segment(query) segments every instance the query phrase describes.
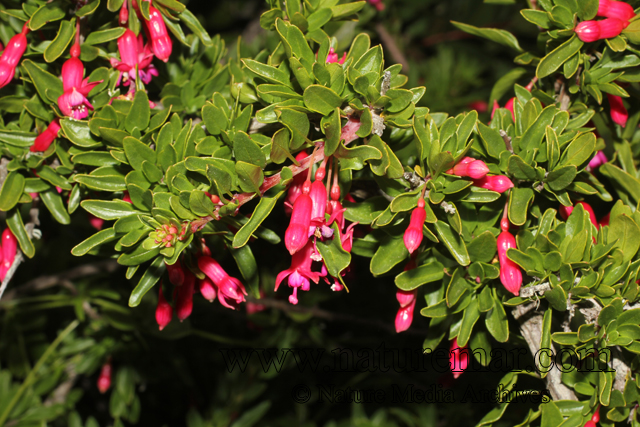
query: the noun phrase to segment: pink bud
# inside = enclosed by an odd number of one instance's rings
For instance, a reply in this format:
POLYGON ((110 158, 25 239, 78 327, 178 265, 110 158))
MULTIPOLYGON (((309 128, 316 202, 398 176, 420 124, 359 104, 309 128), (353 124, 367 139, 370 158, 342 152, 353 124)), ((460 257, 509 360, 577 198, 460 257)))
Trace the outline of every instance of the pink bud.
POLYGON ((315 221, 320 223, 324 223, 327 203, 327 194, 326 189, 322 181, 316 179, 311 185, 311 189, 309 195, 312 201, 312 206, 311 219, 315 221))
POLYGON ((162 15, 157 9, 152 6, 149 7, 150 20, 145 22, 147 31, 151 42, 151 47, 152 51, 156 57, 164 62, 168 62, 170 56, 172 51, 172 41, 168 34, 162 15))
POLYGON ((178 286, 182 286, 184 282, 185 278, 185 274, 179 260, 173 264, 169 265, 165 263, 169 277, 170 282, 174 285, 178 286))
POLYGON ((421 196, 418 202, 418 206, 412 211, 410 223, 404 234, 404 243, 409 252, 412 253, 420 246, 423 238, 423 226, 426 219, 426 211, 424 208, 424 200, 421 196))
POLYGON ((517 248, 515 237, 507 231, 502 231, 497 239, 497 244, 500 269, 500 279, 505 289, 518 297, 522 282, 522 274, 519 266, 512 261, 507 256, 507 250, 510 248, 517 248))
POLYGON ((415 298, 411 303, 404 307, 399 308, 396 316, 395 323, 396 332, 399 333, 404 331, 408 329, 412 323, 414 310, 416 302, 415 298))
POLYGON ((119 15, 119 21, 121 25, 126 25, 128 21, 129 16, 128 5, 128 1, 125 0, 120 10, 119 15))
POLYGON ((611 117, 613 122, 625 128, 628 118, 628 113, 626 109, 623 104, 622 98, 619 96, 608 94, 607 95, 610 105, 610 111, 611 117))
MULTIPOLYGON (((592 207, 588 203, 581 201, 575 203, 582 205, 585 211, 589 214, 590 220, 594 226, 598 227, 598 222, 595 214, 592 207)), ((573 206, 569 207, 562 205, 559 207, 559 212, 562 218, 566 220, 571 214, 574 208, 573 206)))
POLYGON ((99 391, 103 394, 110 388, 111 384, 111 379, 112 369, 111 362, 109 361, 103 365, 98 379, 97 386, 99 391))
POLYGON ((608 160, 606 156, 602 150, 601 150, 596 153, 596 154, 591 160, 588 165, 591 170, 593 170, 597 168, 603 164, 607 163, 608 160))
POLYGON ((159 294, 158 303, 155 314, 156 320, 159 326, 159 330, 162 331, 170 322, 172 318, 173 312, 172 308, 165 298, 162 291, 162 284, 160 284, 159 289, 159 294))
POLYGON ((406 291, 398 289, 396 292, 396 298, 401 307, 405 307, 415 300, 417 295, 417 289, 412 291, 406 291))
POLYGON ((34 143, 30 148, 30 152, 43 152, 47 150, 54 140, 58 137, 58 133, 61 128, 59 123, 59 119, 55 118, 42 133, 37 136, 34 143))
MULTIPOLYGON (((118 47, 122 63, 126 64, 127 68, 119 71, 128 71, 133 68, 138 64, 138 40, 134 32, 129 29, 127 29, 123 35, 118 39, 118 47)), ((112 60, 112 65, 114 63, 112 60)))
POLYGON ((595 423, 593 420, 589 420, 585 423, 584 427, 597 427, 596 421, 595 423))
POLYGON ((378 11, 381 11, 385 9, 385 5, 382 2, 382 0, 368 0, 370 4, 374 6, 378 11))
POLYGON ((17 240, 9 228, 6 228, 2 234, 2 246, 3 258, 4 262, 8 262, 9 266, 12 265, 16 255, 18 244, 17 240))
POLYGON ((104 223, 104 220, 95 216, 92 214, 87 212, 90 225, 97 230, 101 230, 104 223))
POLYGON ((132 203, 132 201, 128 192, 127 190, 126 192, 125 190, 124 195, 122 200, 128 203, 132 203))
POLYGON ((629 4, 621 1, 605 0, 600 0, 598 9, 597 16, 611 18, 616 18, 622 21, 628 21, 632 19, 635 15, 633 7, 629 4))
POLYGON ((15 74, 15 68, 19 63, 27 47, 28 43, 26 37, 29 31, 27 23, 25 23, 21 33, 17 34, 11 38, 5 49, 0 57, 0 88, 6 86, 13 78, 15 74))
POLYGON ((494 176, 486 176, 483 178, 474 181, 474 185, 478 187, 487 189, 501 193, 506 191, 514 186, 510 179, 503 175, 498 175, 494 176))
POLYGON ((600 39, 600 26, 598 22, 590 20, 592 21, 582 21, 576 26, 574 30, 580 40, 584 42, 588 43, 596 41, 600 39))
POLYGON ((183 285, 176 288, 175 309, 178 319, 182 322, 191 315, 193 307, 193 299, 195 280, 195 276, 188 270, 184 276, 184 281, 183 285))
POLYGON ((200 280, 199 284, 199 288, 201 293, 204 298, 210 302, 214 301, 216 297, 216 290, 212 281, 207 277, 203 278, 205 279, 200 280))
POLYGON ((450 365, 452 373, 455 379, 456 379, 468 368, 470 355, 467 346, 460 348, 457 343, 457 338, 454 338, 451 343, 450 350, 450 365))
POLYGON ((292 255, 304 247, 309 237, 308 234, 313 207, 313 203, 311 197, 307 194, 303 193, 299 195, 294 204, 291 217, 290 224, 285 233, 285 245, 291 255, 292 255))
POLYGON ((486 176, 489 171, 489 169, 485 163, 481 160, 475 160, 467 165, 467 176, 473 179, 480 179, 486 176))
POLYGON ((600 409, 600 405, 598 405, 593 415, 592 416, 591 421, 595 422, 593 423, 598 423, 600 420, 600 415, 599 413, 600 409))

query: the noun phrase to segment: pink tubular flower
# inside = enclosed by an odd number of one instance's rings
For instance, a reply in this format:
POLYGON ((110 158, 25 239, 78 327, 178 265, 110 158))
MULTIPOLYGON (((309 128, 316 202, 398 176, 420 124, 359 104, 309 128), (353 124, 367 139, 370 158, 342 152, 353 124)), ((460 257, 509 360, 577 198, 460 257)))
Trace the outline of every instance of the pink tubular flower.
POLYGON ((29 31, 28 22, 23 25, 21 33, 17 34, 11 38, 5 49, 0 57, 0 88, 6 86, 13 78, 15 74, 15 68, 19 63, 27 47, 28 43, 26 37, 29 31))
POLYGON ((139 77, 145 85, 151 81, 152 76, 158 76, 158 70, 152 65, 153 54, 148 45, 144 45, 141 33, 137 38, 131 30, 127 29, 123 35, 118 40, 118 45, 121 61, 114 58, 110 59, 111 65, 120 72, 118 86, 122 80, 123 85, 129 86, 132 91, 135 87, 130 84, 135 81, 135 73, 137 65, 139 77))
POLYGON ((312 272, 311 268, 313 260, 312 255, 314 251, 314 246, 312 241, 308 240, 303 249, 293 254, 290 268, 279 273, 276 278, 275 290, 276 292, 281 282, 288 276, 288 281, 289 287, 293 288, 293 293, 289 298, 290 304, 298 304, 297 293, 299 287, 304 291, 310 290, 310 280, 317 284, 321 275, 317 272, 312 272))
POLYGON ((474 180, 474 185, 478 187, 483 188, 500 193, 503 193, 514 186, 510 179, 503 175, 498 175, 494 176, 486 176, 478 180, 474 180))
POLYGON ((466 345, 462 348, 458 346, 457 342, 457 338, 454 338, 451 343, 450 350, 450 365, 452 373, 455 380, 468 368, 470 355, 466 345))
POLYGON ((189 270, 184 275, 184 283, 176 288, 175 309, 178 319, 182 322, 191 315, 193 307, 193 298, 195 281, 195 277, 189 270))
POLYGON ((152 6, 149 7, 150 20, 148 21, 144 20, 146 30, 148 37, 151 41, 151 50, 156 57, 164 62, 168 62, 170 56, 172 51, 172 41, 168 34, 162 15, 157 9, 152 6))
POLYGON ((179 260, 173 264, 169 265, 165 263, 169 277, 170 282, 174 285, 180 286, 184 283, 185 279, 185 273, 181 265, 179 260))
POLYGON ((59 123, 59 119, 55 118, 48 126, 44 131, 37 136, 34 143, 30 148, 30 152, 42 152, 46 151, 53 142, 58 136, 58 133, 61 128, 59 123))
POLYGON ((579 23, 574 30, 580 40, 587 43, 599 40, 612 38, 618 36, 629 23, 616 18, 608 18, 600 21, 584 21, 579 23))
POLYGON ((451 169, 446 172, 450 174, 455 175, 463 177, 469 177, 473 179, 480 179, 486 176, 489 171, 489 169, 485 163, 481 160, 476 160, 469 157, 465 157, 457 164, 451 169))
POLYGON ((395 323, 396 332, 399 333, 408 329, 412 323, 414 310, 416 302, 417 290, 409 291, 397 290, 396 294, 396 298, 400 306, 396 316, 395 323))
POLYGON ((71 50, 71 58, 63 64, 62 71, 63 88, 64 92, 58 99, 58 105, 62 113, 66 116, 79 120, 88 117, 89 110, 93 110, 93 106, 86 98, 91 90, 102 81, 89 83, 87 78, 82 80, 84 73, 84 64, 79 60, 80 50, 79 44, 75 44, 71 50))
POLYGON ((608 160, 606 156, 602 150, 601 150, 596 153, 596 154, 591 160, 588 165, 591 170, 597 169, 597 168, 603 164, 607 163, 608 160))
MULTIPOLYGON (((305 174, 299 174, 294 176, 289 186, 285 200, 285 212, 287 215, 291 215, 293 205, 298 196, 302 193, 302 188, 306 179, 305 174)), ((302 150, 296 155, 295 159, 299 162, 308 157, 306 150, 302 150)))
POLYGON ((497 239, 497 245, 500 268, 500 280, 506 290, 518 297, 522 282, 522 274, 519 266, 512 261, 507 256, 507 250, 510 248, 517 248, 515 237, 508 231, 502 231, 497 239))
POLYGON ((111 385, 112 369, 111 361, 110 360, 102 366, 99 377, 97 383, 98 389, 102 395, 109 389, 111 385))
POLYGON ((210 302, 214 301, 216 297, 216 290, 214 285, 212 281, 207 276, 205 278, 199 281, 199 289, 203 297, 210 302))
POLYGON ((333 47, 331 47, 327 56, 326 63, 338 63, 339 65, 343 65, 346 59, 346 53, 347 52, 343 53, 343 57, 340 59, 338 55, 335 51, 333 47))
POLYGON ((0 258, 0 281, 3 281, 8 271, 11 267, 15 259, 16 254, 18 246, 17 240, 9 228, 7 228, 3 231, 1 240, 2 240, 1 248, 2 252, 2 256, 0 258))
POLYGON ((203 273, 215 284, 218 289, 218 297, 222 305, 228 308, 235 309, 236 306, 245 301, 246 290, 240 281, 236 278, 230 277, 217 261, 208 256, 200 256, 198 259, 198 266, 203 273), (229 303, 227 299, 231 300, 229 303))
POLYGON ((635 15, 633 7, 629 4, 622 1, 606 0, 599 0, 599 6, 598 11, 596 16, 610 18, 616 18, 622 21, 628 21, 632 19, 635 15))
POLYGON ((312 184, 309 196, 312 202, 311 223, 309 230, 309 236, 313 235, 317 226, 319 227, 323 225, 325 221, 325 215, 327 204, 327 194, 326 189, 321 180, 316 179, 312 184))
POLYGON ((304 192, 298 196, 293 206, 290 223, 285 233, 285 246, 292 255, 304 247, 308 240, 309 236, 308 234, 311 223, 311 217, 313 209, 313 202, 309 194, 308 186, 306 180, 304 192))
POLYGON ((425 203, 423 198, 420 197, 416 208, 412 211, 410 223, 404 234, 404 243, 409 252, 412 253, 420 246, 423 238, 423 227, 426 217, 425 203))
POLYGON ((156 320, 159 326, 159 330, 161 331, 170 323, 173 314, 173 310, 170 304, 166 300, 162 291, 162 283, 159 287, 159 292, 158 303, 155 314, 156 320))
POLYGON ((119 22, 121 25, 125 25, 128 23, 129 15, 128 5, 128 1, 124 1, 119 13, 119 22))
POLYGON ((628 111, 624 106, 621 97, 616 95, 606 94, 610 104, 610 112, 612 121, 620 126, 625 127, 628 119, 628 111))

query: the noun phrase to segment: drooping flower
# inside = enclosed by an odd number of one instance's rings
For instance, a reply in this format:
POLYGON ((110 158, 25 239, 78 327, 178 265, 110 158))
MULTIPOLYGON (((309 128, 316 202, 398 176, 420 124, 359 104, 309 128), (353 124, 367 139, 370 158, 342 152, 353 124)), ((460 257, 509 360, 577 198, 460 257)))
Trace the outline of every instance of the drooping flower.
POLYGON ((119 15, 119 22, 121 25, 125 25, 128 23, 129 15, 128 5, 128 1, 125 0, 120 10, 119 15))
POLYGON ((411 216, 410 223, 404 234, 404 243, 409 252, 412 253, 420 246, 423 238, 423 227, 426 217, 425 203, 423 197, 420 197, 416 208, 412 211, 411 216))
POLYGON ((511 248, 517 248, 515 237, 508 231, 502 231, 497 238, 497 245, 500 270, 500 280, 506 290, 518 297, 522 282, 522 274, 519 266, 507 257, 507 251, 511 248))
POLYGON ((236 306, 245 301, 246 290, 242 284, 237 278, 231 277, 227 273, 216 260, 208 256, 203 256, 198 257, 198 267, 216 286, 218 290, 218 297, 222 305, 228 308, 235 309, 236 306))
MULTIPOLYGON (((327 206, 327 194, 326 189, 322 181, 317 179, 312 183, 310 192, 309 193, 312 203, 311 220, 308 235, 311 236, 316 232, 316 227, 323 227, 325 220, 325 214, 327 206)), ((331 234, 333 232, 330 228, 326 227, 331 234)), ((329 238, 330 236, 324 236, 329 238)))
POLYGON ((61 128, 59 123, 59 119, 55 118, 42 133, 39 134, 36 138, 33 145, 29 148, 31 152, 42 152, 46 151, 56 138, 58 137, 58 133, 61 128))
POLYGON ((500 193, 502 193, 506 191, 514 186, 511 180, 507 177, 503 175, 497 175, 493 176, 486 176, 478 180, 474 180, 474 185, 478 187, 483 188, 500 193))
POLYGON ((2 254, 0 266, 0 281, 3 281, 8 271, 12 266, 16 256, 18 245, 17 239, 8 227, 3 231, 1 238, 2 242, 1 244, 2 254))
POLYGON ((88 101, 87 96, 92 89, 102 81, 88 83, 88 77, 83 80, 84 70, 84 66, 79 58, 80 52, 80 46, 76 43, 71 50, 71 58, 63 64, 62 71, 63 88, 64 92, 58 99, 58 105, 62 113, 66 116, 79 120, 88 117, 89 110, 93 110, 92 104, 88 101))
POLYGON ((172 52, 172 41, 168 33, 161 13, 154 7, 150 5, 149 10, 150 17, 149 21, 143 19, 148 37, 151 42, 151 50, 156 57, 164 62, 167 62, 172 52))
POLYGON ((97 384, 98 389, 102 395, 109 389, 111 385, 112 369, 111 361, 109 359, 101 368, 97 384))
POLYGON ((285 245, 291 255, 302 249, 310 238, 308 234, 311 223, 311 217, 313 209, 313 202, 309 194, 311 184, 307 179, 303 187, 303 192, 297 197, 293 206, 290 223, 285 232, 285 245))
POLYGON ((616 18, 608 18, 600 21, 582 21, 576 26, 574 30, 580 40, 587 43, 599 40, 612 38, 618 36, 629 23, 616 18))
POLYGON ((470 157, 465 157, 456 164, 453 168, 448 170, 447 173, 464 177, 469 177, 473 179, 480 179, 486 176, 489 171, 489 169, 485 163, 481 160, 477 160, 470 157))
POLYGON ((596 154, 590 161, 588 165, 591 170, 597 169, 597 168, 603 164, 607 163, 608 160, 606 156, 602 150, 601 150, 596 153, 596 154))
POLYGON ((28 22, 23 25, 22 31, 11 38, 5 49, 0 57, 0 88, 4 87, 14 78, 15 70, 28 46, 26 35, 29 33, 28 22))
POLYGON ((599 0, 599 4, 598 11, 596 16, 610 18, 616 18, 622 21, 628 21, 632 19, 635 15, 635 11, 631 5, 622 1, 608 0, 599 0))
POLYGON ((184 282, 181 286, 177 286, 175 291, 176 295, 175 300, 175 309, 178 319, 182 322, 191 315, 193 308, 193 298, 195 282, 195 276, 188 269, 184 274, 184 282))
POLYGON ((214 301, 216 297, 216 289, 212 281, 207 276, 205 278, 199 281, 199 289, 203 297, 210 302, 214 301))
POLYGON ((416 303, 417 290, 409 291, 405 291, 398 289, 396 293, 396 298, 400 306, 395 319, 395 328, 397 333, 403 332, 409 328, 413 319, 413 315, 416 303))
POLYGON ((458 346, 457 339, 458 338, 454 338, 451 342, 450 351, 450 365, 452 373, 455 380, 468 368, 470 355, 466 345, 462 348, 458 346))
POLYGON ((136 86, 131 84, 135 82, 135 71, 137 66, 140 78, 144 84, 148 84, 151 80, 152 76, 158 76, 158 70, 152 65, 153 55, 149 46, 143 43, 142 33, 137 38, 131 29, 127 29, 123 35, 118 40, 118 45, 121 61, 119 61, 115 58, 110 59, 111 66, 120 71, 120 75, 117 85, 121 83, 126 86, 130 86, 131 91, 136 86))
POLYGON ((178 259, 174 264, 170 265, 165 263, 169 277, 170 282, 174 285, 178 286, 182 286, 185 280, 185 273, 178 259))
POLYGON ((159 287, 159 292, 158 303, 155 314, 156 321, 159 326, 159 330, 162 331, 170 322, 172 318, 173 314, 173 310, 170 304, 166 300, 162 291, 162 282, 159 287))
POLYGON ((342 58, 339 58, 338 54, 335 51, 333 47, 331 47, 327 56, 326 63, 338 63, 339 65, 343 65, 345 61, 347 56, 346 52, 344 53, 342 58))
POLYGON ((616 95, 606 94, 610 105, 610 113, 612 121, 620 126, 625 127, 629 116, 627 109, 624 106, 621 97, 616 95))
POLYGON ((312 256, 314 252, 314 248, 313 241, 308 240, 302 250, 295 252, 292 256, 291 266, 287 269, 279 273, 276 278, 275 290, 276 292, 282 280, 288 277, 288 285, 293 289, 293 293, 289 298, 290 304, 298 304, 297 294, 298 288, 307 291, 310 289, 310 280, 317 284, 321 275, 320 273, 311 271, 313 260, 312 256))
MULTIPOLYGON (((293 205, 298 196, 302 193, 302 189, 306 178, 304 174, 297 174, 292 180, 288 187, 287 194, 285 198, 285 212, 287 215, 291 214, 293 205)), ((308 157, 306 150, 302 150, 296 155, 295 159, 299 162, 308 157)))

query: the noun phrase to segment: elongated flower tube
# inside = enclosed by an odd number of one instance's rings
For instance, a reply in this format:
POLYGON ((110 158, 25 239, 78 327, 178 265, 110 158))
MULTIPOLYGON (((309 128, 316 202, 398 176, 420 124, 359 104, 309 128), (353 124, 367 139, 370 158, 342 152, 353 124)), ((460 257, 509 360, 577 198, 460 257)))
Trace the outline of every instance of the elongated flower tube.
POLYGON ((150 40, 151 40, 151 50, 156 57, 164 62, 168 62, 170 56, 172 51, 172 41, 168 33, 161 13, 157 9, 150 5, 149 10, 150 20, 148 21, 144 20, 146 30, 150 40))
POLYGON ((311 217, 313 209, 313 202, 307 191, 303 191, 303 193, 298 196, 293 206, 291 218, 289 226, 285 232, 285 246, 292 255, 304 247, 309 238, 309 228, 311 224, 311 217))
POLYGON ((111 387, 112 371, 112 367, 110 359, 102 366, 97 383, 97 387, 101 394, 103 394, 111 387))
POLYGON ((496 175, 494 176, 486 176, 478 180, 474 180, 474 185, 478 187, 483 188, 500 193, 503 193, 514 186, 511 180, 507 177, 503 175, 496 175))
MULTIPOLYGON (((298 196, 302 193, 302 189, 305 182, 306 178, 303 173, 298 175, 294 176, 288 188, 287 193, 285 200, 285 212, 288 216, 291 214, 293 205, 298 196)), ((296 155, 295 159, 299 162, 309 156, 306 150, 302 150, 296 155)))
POLYGON ((178 319, 182 322, 191 315, 193 308, 193 298, 195 282, 195 277, 191 272, 187 270, 184 275, 184 283, 176 288, 175 309, 178 319))
POLYGON ((420 246, 423 238, 423 226, 426 219, 426 211, 424 207, 425 205, 424 199, 420 197, 416 208, 412 211, 410 223, 404 234, 404 243, 409 252, 412 253, 420 246))
POLYGON ((185 273, 181 265, 179 260, 174 263, 175 264, 170 265, 165 263, 169 277, 170 282, 174 285, 178 286, 182 286, 185 280, 185 273))
POLYGON ((29 33, 28 22, 23 25, 22 31, 11 38, 5 49, 0 57, 0 88, 4 87, 14 78, 15 70, 28 46, 26 35, 29 33))
POLYGON ((123 3, 119 13, 119 23, 124 26, 128 23, 129 15, 128 5, 128 1, 126 0, 123 3))
POLYGON ((519 266, 507 257, 507 250, 510 248, 516 248, 517 246, 515 238, 509 231, 502 231, 497 238, 497 245, 500 268, 500 280, 506 290, 518 297, 522 282, 522 274, 519 266))
POLYGON ((214 301, 216 297, 216 289, 212 281, 207 276, 205 278, 199 281, 199 289, 203 297, 210 302, 214 301))
POLYGON ((42 152, 46 151, 53 142, 58 136, 58 133, 61 128, 59 123, 59 119, 55 118, 48 126, 44 131, 37 136, 34 143, 30 148, 30 152, 42 152))
POLYGON ((395 320, 395 328, 397 333, 403 332, 409 328, 412 322, 416 302, 415 297, 408 305, 399 308, 395 320))
POLYGON ((633 7, 629 4, 622 1, 606 0, 600 0, 599 3, 598 11, 596 16, 610 18, 616 18, 622 21, 628 21, 632 19, 635 15, 633 7))
POLYGON ((284 270, 277 275, 274 292, 276 291, 283 280, 288 276, 288 285, 293 289, 293 293, 289 298, 290 303, 294 304, 298 303, 297 293, 298 287, 307 292, 310 288, 310 280, 317 284, 321 275, 317 272, 312 272, 311 268, 313 260, 312 255, 314 251, 313 241, 308 240, 303 249, 293 254, 291 265, 288 269, 284 270))
POLYGON ((616 95, 607 94, 607 97, 610 104, 610 113, 612 121, 620 126, 625 127, 629 116, 627 109, 624 107, 623 102, 621 97, 616 95))
POLYGON ((162 331, 171 321, 173 314, 173 310, 170 304, 166 300, 162 291, 162 282, 159 287, 159 292, 158 303, 155 314, 157 324, 159 325, 159 330, 162 331))
POLYGON ((64 92, 58 99, 58 105, 62 113, 66 116, 79 120, 88 117, 89 110, 93 110, 92 104, 88 101, 87 96, 92 89, 102 81, 89 83, 87 78, 83 80, 84 70, 84 66, 78 57, 80 54, 80 46, 76 43, 71 50, 71 58, 63 64, 62 71, 63 88, 64 92))
POLYGON ((468 368, 470 355, 466 345, 462 348, 458 346, 457 339, 458 338, 454 338, 451 342, 450 351, 450 365, 451 369, 454 379, 456 379, 468 368))
POLYGON ((599 21, 582 21, 576 26, 574 30, 580 40, 587 43, 599 40, 612 38, 618 36, 628 24, 628 22, 613 18, 609 18, 599 21))
POLYGON ((4 280, 5 277, 8 271, 12 266, 15 259, 18 246, 17 240, 9 228, 6 228, 3 232, 1 237, 2 243, 2 254, 0 266, 0 281, 4 280))
POLYGON ((325 221, 325 215, 327 204, 327 194, 326 189, 322 181, 316 179, 312 184, 309 196, 312 200, 311 223, 309 230, 309 236, 313 235, 317 226, 322 226, 325 221))
POLYGON ((218 297, 222 305, 228 308, 235 309, 235 307, 245 300, 246 290, 240 281, 236 278, 230 277, 217 261, 208 256, 200 256, 197 261, 199 269, 215 284, 218 289, 218 297))

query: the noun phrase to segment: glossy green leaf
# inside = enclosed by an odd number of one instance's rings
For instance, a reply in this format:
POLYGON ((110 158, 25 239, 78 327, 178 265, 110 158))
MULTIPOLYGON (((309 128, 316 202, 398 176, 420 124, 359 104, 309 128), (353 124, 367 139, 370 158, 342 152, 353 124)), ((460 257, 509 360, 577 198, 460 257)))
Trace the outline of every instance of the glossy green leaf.
POLYGON ((6 221, 7 225, 17 240, 24 255, 31 259, 35 254, 35 248, 29 236, 22 219, 19 209, 14 209, 8 212, 6 221))
POLYGON ((459 264, 466 266, 470 264, 470 258, 465 244, 461 237, 451 229, 451 227, 446 223, 442 221, 437 221, 434 225, 438 236, 459 264))
POLYGON ((53 62, 61 56, 69 45, 75 34, 75 18, 70 21, 62 21, 57 34, 53 41, 47 46, 44 52, 44 58, 46 62, 53 62))
POLYGON ((437 281, 442 279, 444 275, 444 268, 442 264, 436 261, 422 265, 414 269, 408 270, 401 273, 395 278, 395 283, 398 288, 407 291, 413 290, 427 283, 437 281))
POLYGON ((116 233, 113 227, 107 229, 101 230, 96 233, 74 247, 71 251, 72 255, 77 256, 82 256, 86 254, 91 250, 96 247, 108 242, 116 239, 117 237, 116 233))
POLYGON ((315 112, 325 115, 329 114, 342 105, 342 100, 339 95, 329 88, 319 85, 311 85, 306 88, 303 95, 303 99, 306 107, 315 112))
POLYGON ((157 257, 147 269, 138 283, 130 295, 129 304, 130 307, 135 307, 139 305, 143 297, 160 279, 166 268, 163 257, 157 257))
POLYGON ((543 58, 538 65, 536 71, 537 78, 542 78, 550 75, 555 72, 568 60, 577 52, 579 52, 584 43, 575 34, 571 38, 559 46, 543 58))
POLYGON ((520 47, 517 39, 509 32, 504 30, 489 28, 481 28, 455 21, 451 21, 452 24, 461 30, 469 34, 485 38, 501 44, 512 48, 519 52, 522 52, 522 48, 520 47))

